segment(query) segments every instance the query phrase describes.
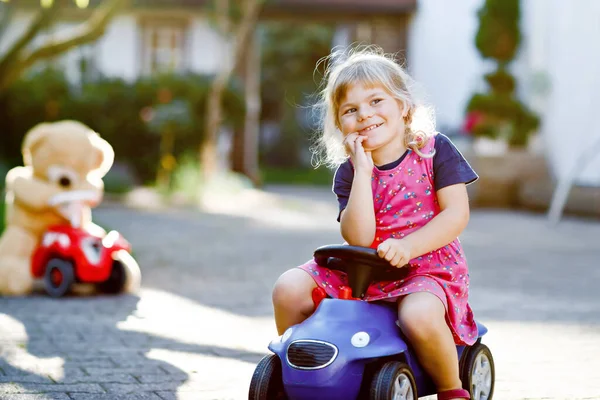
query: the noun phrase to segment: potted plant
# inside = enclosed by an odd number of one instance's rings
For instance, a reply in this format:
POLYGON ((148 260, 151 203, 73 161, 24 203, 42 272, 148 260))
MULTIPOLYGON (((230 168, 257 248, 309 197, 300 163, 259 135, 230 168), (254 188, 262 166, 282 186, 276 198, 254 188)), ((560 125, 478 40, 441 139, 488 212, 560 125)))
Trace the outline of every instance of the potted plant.
POLYGON ((479 29, 476 36, 475 43, 477 48, 484 59, 490 59, 496 61, 496 70, 485 75, 485 79, 488 85, 488 91, 484 93, 475 93, 467 104, 467 114, 465 127, 476 139, 483 138, 499 141, 505 144, 504 148, 526 146, 530 135, 536 131, 539 125, 539 118, 526 107, 515 95, 516 81, 508 70, 508 65, 514 58, 520 45, 521 35, 519 28, 520 10, 519 0, 486 0, 484 6, 478 11, 479 23, 479 29))

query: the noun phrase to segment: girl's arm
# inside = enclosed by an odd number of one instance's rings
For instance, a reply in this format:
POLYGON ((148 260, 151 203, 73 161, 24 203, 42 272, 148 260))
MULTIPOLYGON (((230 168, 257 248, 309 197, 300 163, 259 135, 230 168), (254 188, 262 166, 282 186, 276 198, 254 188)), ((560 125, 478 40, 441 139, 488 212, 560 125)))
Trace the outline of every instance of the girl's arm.
POLYGON ((470 215, 468 197, 465 183, 461 183, 445 187, 436 192, 441 210, 441 212, 422 228, 417 230, 403 239, 406 240, 410 248, 410 257, 414 258, 440 248, 450 243, 458 237, 466 227, 468 223, 470 215))
POLYGON ((351 245, 369 247, 372 243, 374 239, 376 230, 373 197, 371 182, 371 175, 366 173, 362 173, 355 171, 351 190, 347 206, 341 213, 340 222, 342 237, 351 245))

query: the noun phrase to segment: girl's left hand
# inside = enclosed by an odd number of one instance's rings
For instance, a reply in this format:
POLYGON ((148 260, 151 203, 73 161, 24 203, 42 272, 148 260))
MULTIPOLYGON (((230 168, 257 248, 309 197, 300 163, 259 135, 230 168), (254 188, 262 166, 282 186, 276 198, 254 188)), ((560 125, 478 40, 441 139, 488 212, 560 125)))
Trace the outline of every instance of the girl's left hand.
POLYGON ((390 262, 391 265, 399 268, 404 266, 409 263, 411 256, 411 247, 409 243, 405 240, 401 239, 387 239, 378 246, 377 249, 378 255, 383 258, 390 262))

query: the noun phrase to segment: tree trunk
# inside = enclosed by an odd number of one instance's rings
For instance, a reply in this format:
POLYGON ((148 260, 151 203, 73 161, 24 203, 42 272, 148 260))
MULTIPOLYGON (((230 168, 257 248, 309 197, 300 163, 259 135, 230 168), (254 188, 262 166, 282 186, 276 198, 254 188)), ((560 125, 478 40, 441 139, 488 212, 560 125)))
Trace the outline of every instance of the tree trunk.
POLYGON ((243 146, 242 150, 243 164, 243 173, 257 186, 261 185, 258 157, 259 153, 260 124, 261 108, 261 92, 260 88, 261 76, 261 56, 260 37, 256 32, 249 43, 246 60, 245 77, 245 88, 246 110, 243 134, 243 146))
POLYGON ((207 103, 206 114, 205 137, 200 149, 200 158, 202 166, 202 174, 205 181, 209 181, 215 174, 217 167, 217 146, 218 132, 221 124, 222 114, 222 98, 223 92, 226 87, 233 72, 239 62, 250 37, 254 31, 260 9, 264 0, 245 0, 243 6, 241 22, 235 31, 234 40, 234 53, 233 60, 228 63, 224 60, 223 65, 217 74, 211 86, 207 103))
POLYGON ((161 132, 160 155, 159 166, 156 180, 159 187, 168 190, 171 185, 171 179, 175 162, 175 158, 173 153, 175 142, 175 131, 170 127, 165 127, 161 132))
POLYGON ((47 43, 33 50, 26 50, 28 46, 37 36, 46 27, 54 20, 61 6, 59 1, 55 1, 52 7, 41 10, 26 30, 4 54, 0 60, 0 92, 4 90, 20 77, 23 72, 38 61, 59 55, 75 47, 95 41, 104 34, 105 29, 109 22, 121 8, 128 4, 130 0, 105 0, 105 4, 97 9, 83 26, 80 32, 60 41, 47 43))

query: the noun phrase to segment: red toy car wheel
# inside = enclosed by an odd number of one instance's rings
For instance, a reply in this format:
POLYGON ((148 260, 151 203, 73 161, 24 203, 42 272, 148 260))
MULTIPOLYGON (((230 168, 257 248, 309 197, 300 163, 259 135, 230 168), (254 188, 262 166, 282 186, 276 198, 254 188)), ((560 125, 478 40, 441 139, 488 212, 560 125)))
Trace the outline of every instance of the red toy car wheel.
POLYGON ((115 294, 120 293, 123 289, 125 285, 126 281, 126 277, 125 268, 122 262, 118 260, 113 260, 111 272, 109 278, 105 281, 98 284, 97 288, 100 292, 110 294, 115 294))
POLYGON ((53 297, 60 297, 66 294, 69 290, 75 279, 73 266, 71 262, 69 261, 57 258, 52 258, 46 263, 44 278, 45 287, 48 294, 53 297))

